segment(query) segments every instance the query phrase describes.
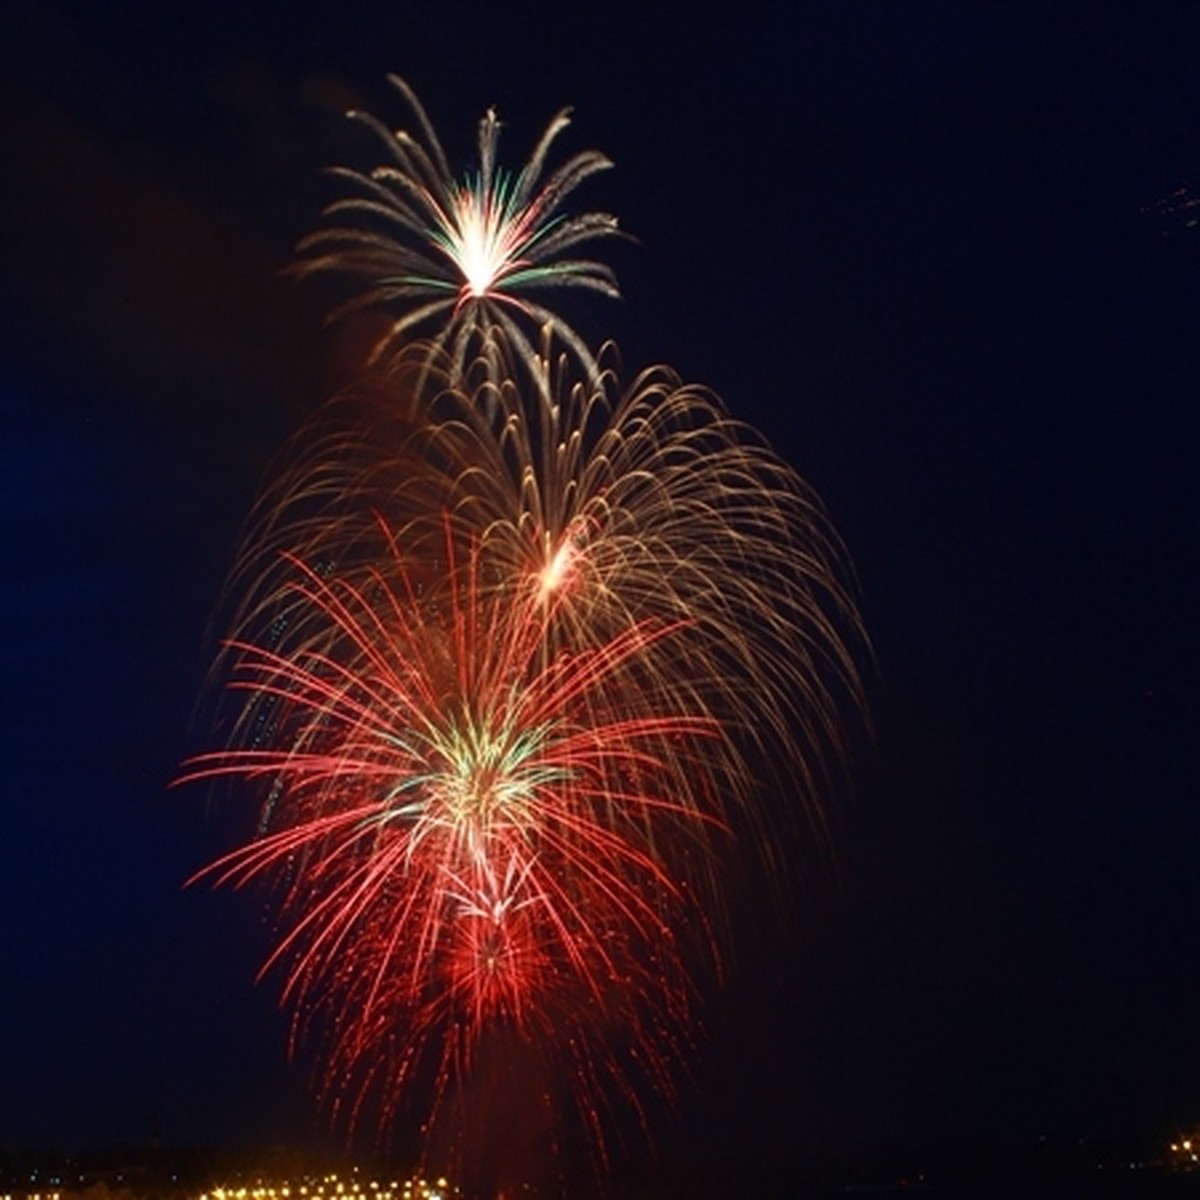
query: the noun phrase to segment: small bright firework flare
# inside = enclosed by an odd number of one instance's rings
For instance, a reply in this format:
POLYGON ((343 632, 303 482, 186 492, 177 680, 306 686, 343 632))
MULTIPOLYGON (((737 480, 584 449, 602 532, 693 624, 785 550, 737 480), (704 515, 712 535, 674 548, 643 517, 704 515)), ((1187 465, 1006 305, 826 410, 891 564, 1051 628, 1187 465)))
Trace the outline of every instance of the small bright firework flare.
POLYGON ((537 361, 529 336, 548 326, 593 373, 594 361, 584 341, 561 317, 529 297, 530 291, 567 287, 618 296, 616 277, 607 265, 573 255, 579 243, 617 234, 617 219, 606 213, 565 214, 561 209, 568 196, 588 177, 611 166, 611 161, 597 151, 580 152, 544 179, 547 156, 555 139, 569 123, 569 109, 561 110, 550 122, 525 166, 515 175, 496 164, 501 121, 492 109, 478 123, 478 165, 461 177, 452 174, 437 135, 412 89, 395 75, 388 78, 416 117, 419 134, 390 129, 369 113, 349 113, 378 136, 387 160, 366 172, 340 166, 331 171, 355 193, 328 206, 325 215, 345 222, 310 235, 299 245, 298 275, 331 272, 352 276, 363 285, 354 297, 330 314, 332 320, 372 307, 392 313, 391 327, 374 348, 373 360, 386 360, 414 330, 440 326, 433 335, 436 345, 447 347, 460 370, 478 348, 480 334, 499 326, 516 354, 532 367, 537 361))

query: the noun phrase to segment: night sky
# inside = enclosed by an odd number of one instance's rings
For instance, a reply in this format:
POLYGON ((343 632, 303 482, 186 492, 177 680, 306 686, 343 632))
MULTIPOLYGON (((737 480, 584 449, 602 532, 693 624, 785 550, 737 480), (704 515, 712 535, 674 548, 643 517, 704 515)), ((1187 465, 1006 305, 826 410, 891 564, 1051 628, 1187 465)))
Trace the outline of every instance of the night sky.
POLYGON ((244 833, 250 814, 168 785, 182 757, 205 744, 191 720, 213 646, 208 626, 241 523, 278 447, 349 371, 343 344, 320 328, 322 298, 278 274, 333 192, 320 167, 362 158, 363 140, 337 113, 353 104, 407 123, 383 76, 401 73, 423 99, 454 163, 466 165, 476 120, 490 103, 501 110, 504 161, 519 163, 559 106, 576 110, 557 154, 602 148, 618 168, 584 184, 575 208, 613 210, 637 240, 595 250, 620 272, 623 300, 573 296, 565 309, 591 343, 615 337, 628 375, 658 361, 713 387, 817 488, 850 549, 878 662, 868 670, 874 738, 857 740, 851 789, 834 799, 837 864, 809 861, 782 923, 745 881, 740 959, 705 1011, 705 1033, 676 1111, 654 1115, 663 1154, 721 1165, 861 1141, 1169 1134, 1200 1119, 1200 811, 1197 778, 1200 579, 1200 230, 1162 199, 1200 182, 1200 7, 1194 4, 745 3, 706 17, 696 8, 422 4, 72 4, 47 0, 5 18, 0 96, 0 572, 3 762, 0 822, 0 1148, 145 1143, 240 1145, 316 1138, 305 1061, 289 1065, 275 979, 252 985, 268 943, 263 898, 181 883, 244 833))

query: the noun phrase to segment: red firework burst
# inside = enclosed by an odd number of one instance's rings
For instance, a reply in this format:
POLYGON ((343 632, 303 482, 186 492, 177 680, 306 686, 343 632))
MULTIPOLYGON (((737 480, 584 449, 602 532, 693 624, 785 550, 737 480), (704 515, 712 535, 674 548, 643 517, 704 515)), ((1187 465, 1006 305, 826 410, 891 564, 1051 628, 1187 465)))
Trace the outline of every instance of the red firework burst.
POLYGON ((424 587, 387 529, 379 528, 390 554, 352 578, 330 578, 290 556, 291 596, 312 617, 298 641, 283 636, 273 648, 242 641, 231 643, 233 687, 248 691, 261 743, 198 756, 186 765, 183 781, 234 775, 263 783, 269 794, 263 835, 201 872, 237 886, 259 877, 286 881, 282 902, 286 931, 269 963, 286 963, 285 997, 296 1004, 298 1031, 315 1022, 329 1036, 325 1092, 355 1122, 372 1095, 386 1121, 422 1071, 433 1077, 436 1110, 449 1084, 471 1070, 481 1041, 493 1030, 506 1030, 555 1059, 567 1048, 581 1111, 600 1143, 598 1096, 613 1084, 633 1100, 644 1076, 666 1091, 691 1008, 688 929, 708 928, 697 905, 696 869, 706 870, 716 819, 706 744, 723 738, 710 716, 638 703, 647 690, 646 663, 657 647, 685 632, 685 625, 635 621, 594 647, 547 656, 547 633, 560 603, 532 587, 513 592, 482 578, 478 548, 459 548, 446 522, 443 586, 424 587), (623 1057, 608 1040, 616 1022, 637 1049, 623 1057))

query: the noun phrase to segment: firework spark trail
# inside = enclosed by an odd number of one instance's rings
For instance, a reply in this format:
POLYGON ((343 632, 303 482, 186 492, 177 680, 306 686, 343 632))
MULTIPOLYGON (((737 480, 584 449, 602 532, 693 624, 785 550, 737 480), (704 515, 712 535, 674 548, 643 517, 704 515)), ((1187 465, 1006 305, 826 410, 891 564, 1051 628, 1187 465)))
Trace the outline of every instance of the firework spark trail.
POLYGON ((324 216, 355 221, 320 230, 301 241, 298 275, 332 272, 361 279, 363 288, 331 314, 331 321, 371 307, 395 313, 387 334, 376 344, 371 361, 385 361, 413 330, 439 324, 434 345, 448 347, 460 372, 483 335, 499 327, 519 361, 536 366, 537 356, 522 323, 551 328, 594 376, 596 366, 586 343, 565 320, 528 296, 530 290, 569 287, 618 296, 617 280, 609 266, 592 260, 565 256, 581 243, 617 234, 617 220, 607 213, 563 214, 561 207, 571 192, 589 177, 613 164, 596 150, 577 154, 543 180, 551 144, 569 123, 569 109, 561 110, 550 122, 523 169, 514 176, 497 165, 496 154, 501 124, 493 109, 478 123, 478 168, 459 179, 452 175, 440 142, 417 97, 403 79, 388 77, 416 118, 421 136, 390 129, 370 114, 355 111, 347 114, 375 133, 388 159, 366 173, 343 167, 331 171, 356 194, 329 205, 324 216))

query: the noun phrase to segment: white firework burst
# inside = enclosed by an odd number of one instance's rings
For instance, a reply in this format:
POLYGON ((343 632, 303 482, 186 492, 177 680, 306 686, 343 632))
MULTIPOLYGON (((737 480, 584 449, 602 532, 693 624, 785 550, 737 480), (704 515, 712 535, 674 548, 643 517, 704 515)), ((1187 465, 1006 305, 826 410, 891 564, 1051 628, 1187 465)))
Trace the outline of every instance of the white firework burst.
POLYGON ((544 179, 547 155, 556 137, 569 123, 569 109, 562 109, 549 123, 524 167, 514 175, 496 164, 501 121, 490 108, 478 126, 478 167, 459 178, 452 174, 437 135, 414 92, 403 79, 388 76, 415 115, 420 135, 389 129, 373 115, 355 110, 347 114, 377 134, 388 160, 364 172, 345 167, 332 168, 332 174, 349 184, 354 194, 330 204, 323 214, 340 222, 310 235, 299 244, 298 275, 331 272, 354 276, 364 288, 330 314, 330 321, 372 307, 397 313, 372 352, 371 363, 387 363, 412 334, 423 333, 431 338, 431 355, 447 350, 456 375, 465 372, 470 354, 493 352, 496 341, 487 335, 498 328, 506 344, 539 375, 541 360, 525 327, 532 325, 538 342, 547 331, 568 346, 594 377, 596 363, 584 340, 565 320, 527 295, 532 290, 569 286, 618 297, 617 279, 608 265, 572 255, 579 243, 619 233, 616 218, 606 213, 564 214, 561 204, 586 178, 613 165, 599 151, 581 151, 544 179))

